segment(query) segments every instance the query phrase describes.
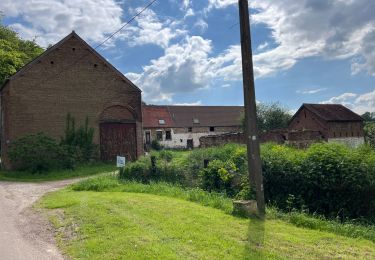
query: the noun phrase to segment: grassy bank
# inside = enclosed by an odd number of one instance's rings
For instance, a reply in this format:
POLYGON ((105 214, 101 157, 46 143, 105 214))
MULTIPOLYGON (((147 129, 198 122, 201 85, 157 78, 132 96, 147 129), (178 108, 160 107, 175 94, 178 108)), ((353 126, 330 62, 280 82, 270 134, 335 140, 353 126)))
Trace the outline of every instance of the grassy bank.
POLYGON ((129 183, 128 189, 133 191, 142 188, 143 193, 125 192, 127 184, 116 185, 111 188, 107 187, 104 192, 82 191, 78 192, 72 189, 67 189, 49 194, 42 199, 38 206, 47 209, 51 221, 57 230, 59 244, 63 251, 71 257, 79 259, 145 259, 149 258, 168 259, 307 259, 338 258, 369 259, 375 258, 375 244, 369 240, 349 238, 326 232, 300 228, 279 219, 269 219, 264 222, 233 217, 222 210, 207 207, 179 198, 173 198, 166 195, 160 196, 152 194, 145 194, 147 188, 129 183), (113 188, 118 191, 109 192, 113 188))
POLYGON ((0 181, 12 181, 31 182, 52 181, 57 180, 61 180, 65 179, 74 178, 84 177, 101 173, 113 171, 117 169, 112 164, 94 163, 96 164, 80 166, 73 170, 61 170, 42 173, 32 173, 20 171, 8 171, 0 170, 0 181))

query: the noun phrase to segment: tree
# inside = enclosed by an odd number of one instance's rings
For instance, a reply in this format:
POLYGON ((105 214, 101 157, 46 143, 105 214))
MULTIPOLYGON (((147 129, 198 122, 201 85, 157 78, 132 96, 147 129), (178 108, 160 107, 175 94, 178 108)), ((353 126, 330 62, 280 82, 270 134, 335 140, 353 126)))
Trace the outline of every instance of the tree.
POLYGON ((375 122, 367 122, 364 127, 365 140, 368 145, 375 149, 375 122))
MULTIPOLYGON (((277 102, 269 104, 259 103, 257 105, 257 117, 258 131, 263 132, 277 129, 286 128, 288 125, 288 123, 292 116, 288 110, 279 103, 277 102)), ((244 126, 244 118, 242 118, 242 126, 244 126)))
POLYGON ((375 112, 366 112, 362 115, 361 115, 363 119, 367 122, 375 122, 375 112))
POLYGON ((24 40, 20 38, 18 34, 10 28, 2 24, 2 20, 0 15, 0 85, 2 85, 8 77, 9 77, 21 68, 28 62, 43 52, 43 49, 35 43, 35 41, 24 40))

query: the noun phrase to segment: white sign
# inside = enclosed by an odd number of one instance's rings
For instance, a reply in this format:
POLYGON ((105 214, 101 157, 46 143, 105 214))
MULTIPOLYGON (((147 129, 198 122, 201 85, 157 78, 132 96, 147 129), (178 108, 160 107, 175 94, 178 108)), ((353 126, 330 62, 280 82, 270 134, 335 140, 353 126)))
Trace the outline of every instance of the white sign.
POLYGON ((125 163, 126 161, 125 157, 119 156, 117 156, 117 167, 125 167, 125 163))

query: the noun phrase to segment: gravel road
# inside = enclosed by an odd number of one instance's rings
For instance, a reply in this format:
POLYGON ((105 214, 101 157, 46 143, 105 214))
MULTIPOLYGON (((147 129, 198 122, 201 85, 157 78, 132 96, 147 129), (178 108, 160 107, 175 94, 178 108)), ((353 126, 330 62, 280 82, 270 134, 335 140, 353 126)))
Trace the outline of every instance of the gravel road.
POLYGON ((31 209, 31 205, 39 199, 43 195, 48 192, 56 190, 77 181, 77 180, 68 180, 52 182, 36 183, 0 182, 0 260, 28 260, 65 259, 58 250, 55 244, 53 231, 45 218, 31 209))

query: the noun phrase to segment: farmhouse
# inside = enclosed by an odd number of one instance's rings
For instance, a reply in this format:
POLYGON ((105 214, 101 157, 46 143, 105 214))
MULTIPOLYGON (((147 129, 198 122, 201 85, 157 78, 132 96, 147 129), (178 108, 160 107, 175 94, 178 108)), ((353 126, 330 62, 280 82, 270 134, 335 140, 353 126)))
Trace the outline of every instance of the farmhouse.
POLYGON ((142 109, 143 115, 143 120, 144 142, 147 148, 154 139, 165 147, 170 148, 182 149, 187 148, 189 149, 200 146, 199 138, 203 136, 216 135, 233 132, 239 132, 241 129, 241 115, 243 112, 243 107, 239 106, 166 106, 144 105, 142 109))
POLYGON ((292 118, 289 124, 289 138, 294 135, 299 135, 299 133, 305 133, 309 132, 309 135, 315 135, 319 133, 321 139, 325 141, 343 143, 353 147, 357 146, 364 143, 363 118, 344 106, 339 104, 303 104, 292 118))
POLYGON ((29 63, 7 80, 1 89, 1 158, 6 169, 11 167, 7 155, 9 145, 15 140, 25 135, 42 132, 58 140, 64 135, 67 113, 74 117, 77 126, 83 125, 87 117, 89 121, 89 126, 94 128, 94 142, 100 146, 100 155, 102 160, 113 160, 116 155, 122 154, 131 160, 135 159, 143 153, 142 132, 141 90, 108 62, 73 31, 73 32, 29 63))

